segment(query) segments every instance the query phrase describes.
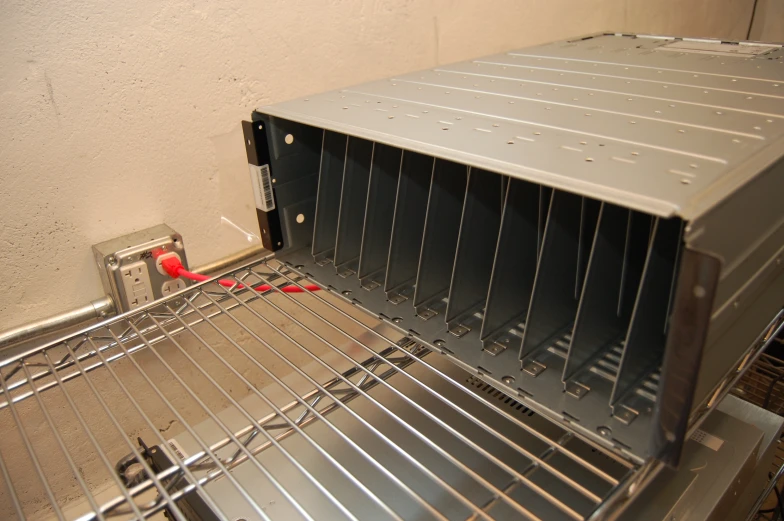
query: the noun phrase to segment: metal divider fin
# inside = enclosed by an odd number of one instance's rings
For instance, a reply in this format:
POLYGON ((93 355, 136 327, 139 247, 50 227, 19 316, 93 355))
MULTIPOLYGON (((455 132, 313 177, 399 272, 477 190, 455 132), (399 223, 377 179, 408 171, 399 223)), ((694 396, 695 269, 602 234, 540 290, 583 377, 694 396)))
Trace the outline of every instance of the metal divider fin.
POLYGON ((332 261, 335 246, 342 181, 348 142, 347 136, 330 131, 325 130, 323 138, 314 227, 312 253, 317 263, 332 261))
POLYGON ((611 396, 610 404, 614 407, 648 374, 657 368, 663 358, 666 336, 664 332, 668 309, 672 279, 677 268, 676 261, 679 244, 681 240, 682 221, 678 219, 664 219, 656 218, 654 224, 653 239, 648 251, 641 282, 622 355, 618 373, 611 396))
POLYGON ((437 159, 434 168, 430 188, 422 246, 417 274, 414 304, 417 314, 426 320, 438 313, 443 313, 445 309, 443 299, 448 293, 457 245, 461 215, 467 187, 468 168, 464 165, 437 159))
POLYGON ((487 295, 500 222, 503 192, 502 175, 473 168, 469 170, 467 188, 460 224, 460 228, 449 292, 449 298, 446 311, 446 320, 451 333, 461 337, 471 326, 459 323, 477 310, 484 304, 487 295))
POLYGON ((368 186, 371 166, 373 158, 374 143, 363 139, 349 137, 346 152, 346 158, 342 181, 334 257, 334 264, 338 274, 345 277, 354 274, 357 270, 361 246, 363 222, 366 207, 368 186))
POLYGON ((411 297, 411 287, 416 277, 422 242, 430 183, 435 161, 433 157, 411 152, 404 152, 398 184, 384 288, 391 303, 399 303, 411 297))
POLYGON ((527 315, 521 349, 520 358, 525 359, 548 340, 570 328, 574 321, 579 301, 573 297, 576 281, 581 209, 582 205, 581 197, 570 193, 557 190, 552 195, 551 202, 530 303, 527 315))
POLYGON ((619 316, 617 312, 617 296, 621 287, 621 279, 618 275, 621 271, 623 264, 628 218, 628 210, 608 203, 602 203, 581 297, 562 378, 565 383, 585 370, 623 335, 628 325, 628 314, 619 316))
POLYGON ((383 283, 388 257, 396 195, 402 160, 402 150, 380 143, 375 143, 367 193, 367 199, 363 224, 361 248, 358 270, 358 276, 364 289, 374 289, 383 283))
POLYGON ((485 349, 493 355, 511 345, 512 337, 504 334, 525 319, 533 287, 538 255, 538 231, 540 187, 522 180, 511 179, 508 184, 493 266, 482 328, 480 336, 485 349))

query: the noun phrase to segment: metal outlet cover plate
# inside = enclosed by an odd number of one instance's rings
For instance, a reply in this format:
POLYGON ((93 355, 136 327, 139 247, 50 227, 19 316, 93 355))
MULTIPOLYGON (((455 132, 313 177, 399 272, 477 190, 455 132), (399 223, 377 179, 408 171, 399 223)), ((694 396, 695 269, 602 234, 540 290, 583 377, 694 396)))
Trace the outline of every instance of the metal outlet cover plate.
MULTIPOLYGON (((166 252, 174 252, 178 254, 184 267, 187 269, 188 265, 183 239, 181 235, 165 224, 161 224, 153 227, 109 240, 93 246, 93 252, 105 292, 112 296, 118 308, 122 311, 128 311, 134 307, 129 304, 134 296, 128 294, 122 279, 123 269, 130 266, 138 266, 140 262, 146 264, 151 290, 151 301, 170 296, 164 293, 164 284, 171 281, 171 278, 158 272, 153 254, 154 249, 166 252)), ((187 287, 188 282, 181 278, 187 287)))

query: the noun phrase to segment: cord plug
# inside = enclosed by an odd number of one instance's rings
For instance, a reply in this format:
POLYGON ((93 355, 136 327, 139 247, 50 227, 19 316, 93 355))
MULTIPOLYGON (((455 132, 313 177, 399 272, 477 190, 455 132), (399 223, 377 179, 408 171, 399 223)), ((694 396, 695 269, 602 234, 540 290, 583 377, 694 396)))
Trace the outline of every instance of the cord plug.
POLYGON ((173 278, 179 278, 180 272, 184 270, 181 260, 178 254, 174 252, 160 254, 156 258, 156 265, 158 272, 163 275, 167 275, 173 278))

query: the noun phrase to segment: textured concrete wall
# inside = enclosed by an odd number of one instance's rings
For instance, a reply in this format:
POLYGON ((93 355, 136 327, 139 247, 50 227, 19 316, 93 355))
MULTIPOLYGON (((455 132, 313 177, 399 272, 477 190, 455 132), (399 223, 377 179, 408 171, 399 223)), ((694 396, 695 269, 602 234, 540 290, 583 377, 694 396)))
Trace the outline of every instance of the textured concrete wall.
POLYGON ((0 329, 66 309, 102 295, 89 245, 165 221, 184 235, 191 263, 201 264, 248 246, 247 238, 220 221, 228 206, 238 215, 252 206, 250 191, 226 189, 248 183, 241 145, 232 150, 227 138, 257 105, 522 46, 606 29, 744 38, 753 0, 705 0, 652 2, 648 0, 521 0, 517 1, 385 0, 323 1, 302 2, 231 0, 218 2, 190 1, 1 0, 0 5, 0 272, 4 276, 0 302, 0 329))

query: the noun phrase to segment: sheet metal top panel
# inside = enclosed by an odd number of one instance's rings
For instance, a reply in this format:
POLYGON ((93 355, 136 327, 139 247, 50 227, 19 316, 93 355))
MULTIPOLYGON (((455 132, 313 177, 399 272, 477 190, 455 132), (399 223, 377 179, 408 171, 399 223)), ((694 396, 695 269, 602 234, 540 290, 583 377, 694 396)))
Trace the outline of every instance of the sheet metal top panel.
POLYGON ((784 153, 784 54, 778 46, 750 45, 656 37, 606 35, 568 42, 559 42, 431 69, 260 108, 261 112, 437 156, 605 200, 661 216, 677 215, 690 220, 711 207, 784 153))

